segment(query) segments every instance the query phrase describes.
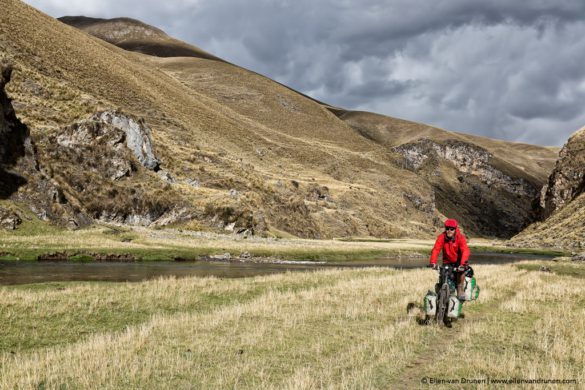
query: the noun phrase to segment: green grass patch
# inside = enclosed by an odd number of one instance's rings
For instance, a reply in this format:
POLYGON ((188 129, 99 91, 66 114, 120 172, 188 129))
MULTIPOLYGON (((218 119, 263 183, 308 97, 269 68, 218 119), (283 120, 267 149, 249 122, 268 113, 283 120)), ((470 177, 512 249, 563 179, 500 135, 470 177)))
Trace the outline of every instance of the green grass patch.
MULTIPOLYGON (((36 261, 42 256, 57 253, 61 253, 73 261, 88 261, 98 255, 109 257, 114 261, 116 256, 126 256, 138 261, 162 261, 185 260, 195 260, 228 252, 234 257, 245 251, 250 252, 253 257, 262 258, 272 258, 284 260, 303 261, 320 261, 339 262, 355 260, 371 260, 417 254, 429 255, 430 250, 417 248, 388 250, 384 249, 357 249, 341 250, 322 248, 303 249, 286 247, 260 248, 247 249, 246 247, 238 248, 180 247, 176 246, 162 247, 153 245, 152 247, 107 248, 77 248, 73 249, 60 247, 30 248, 23 246, 18 246, 7 248, 4 256, 4 260, 36 261)), ((145 241, 140 245, 148 245, 145 241)))
POLYGON ((516 264, 517 268, 530 271, 540 271, 543 266, 548 268, 553 273, 557 275, 574 277, 579 278, 585 278, 585 264, 561 263, 561 264, 554 262, 540 262, 538 263, 516 264))
POLYGON ((509 254, 528 254, 552 257, 566 256, 570 254, 570 252, 559 250, 548 249, 540 248, 525 248, 503 247, 479 246, 469 245, 470 249, 477 252, 487 252, 509 254))
POLYGON ((2 200, 0 202, 0 206, 18 213, 21 218, 22 222, 14 231, 0 231, 0 240, 3 238, 13 236, 32 236, 48 234, 58 234, 61 232, 65 231, 65 229, 45 221, 40 220, 28 207, 20 207, 19 203, 2 200))
POLYGON ((16 261, 20 260, 18 257, 12 254, 5 254, 0 256, 0 261, 16 261))
POLYGON ((355 260, 374 260, 383 258, 387 258, 410 254, 425 253, 425 250, 416 249, 376 250, 362 249, 364 250, 340 250, 318 249, 306 250, 302 249, 274 248, 276 249, 256 250, 251 250, 250 253, 255 257, 265 257, 276 258, 284 260, 303 261, 316 261, 339 262, 355 260))
POLYGON ((75 255, 71 256, 67 259, 70 261, 75 262, 90 262, 94 260, 93 256, 92 256, 85 254, 77 254, 75 255))
POLYGON ((338 241, 345 242, 371 242, 378 243, 376 242, 388 243, 398 241, 395 239, 384 239, 372 237, 342 237, 344 238, 339 238, 335 239, 338 241))
POLYGON ((216 252, 216 249, 204 248, 177 248, 171 247, 169 248, 93 248, 89 249, 85 248, 72 249, 54 248, 12 248, 8 250, 6 254, 0 257, 0 260, 29 261, 37 261, 41 257, 57 253, 62 254, 71 261, 92 261, 97 257, 104 257, 108 260, 115 261, 117 257, 123 258, 129 257, 137 261, 171 261, 179 259, 188 260, 196 260, 203 256, 216 252))

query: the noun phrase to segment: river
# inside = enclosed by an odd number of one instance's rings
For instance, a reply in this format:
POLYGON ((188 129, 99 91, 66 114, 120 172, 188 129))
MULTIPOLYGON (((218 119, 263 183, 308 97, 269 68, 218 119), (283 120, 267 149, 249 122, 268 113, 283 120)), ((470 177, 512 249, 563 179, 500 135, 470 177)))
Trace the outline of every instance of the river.
MULTIPOLYGON (((309 271, 337 267, 351 267, 355 268, 376 266, 402 269, 424 267, 427 263, 428 259, 413 259, 383 258, 375 260, 357 260, 343 262, 313 263, 304 262, 300 263, 275 264, 271 263, 194 261, 190 262, 104 262, 79 263, 71 262, 30 262, 4 261, 0 262, 0 285, 7 285, 72 281, 96 281, 119 282, 129 281, 133 282, 147 280, 160 277, 186 277, 190 276, 205 277, 212 276, 220 278, 234 278, 247 277, 292 271, 309 271)), ((534 255, 518 254, 484 253, 475 253, 470 260, 470 264, 502 264, 525 260, 550 259, 550 257, 534 255)))

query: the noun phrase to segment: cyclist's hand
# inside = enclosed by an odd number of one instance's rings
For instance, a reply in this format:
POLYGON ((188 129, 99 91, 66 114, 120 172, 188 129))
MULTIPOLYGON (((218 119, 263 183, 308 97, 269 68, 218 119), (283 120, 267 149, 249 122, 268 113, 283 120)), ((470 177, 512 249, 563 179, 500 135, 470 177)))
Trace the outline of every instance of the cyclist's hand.
POLYGON ((461 272, 465 271, 466 267, 462 265, 460 265, 457 269, 458 272, 461 272))
POLYGON ((433 269, 434 270, 438 270, 438 266, 435 262, 435 264, 429 264, 428 267, 433 269))

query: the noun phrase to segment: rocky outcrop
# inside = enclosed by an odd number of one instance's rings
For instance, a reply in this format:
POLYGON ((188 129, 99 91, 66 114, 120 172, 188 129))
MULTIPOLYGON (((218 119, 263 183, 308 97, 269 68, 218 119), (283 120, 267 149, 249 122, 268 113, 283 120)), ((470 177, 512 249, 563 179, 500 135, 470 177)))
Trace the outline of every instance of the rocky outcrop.
POLYGON ((51 210, 67 208, 69 206, 85 215, 90 220, 145 226, 149 226, 163 217, 170 223, 174 220, 172 211, 180 199, 169 190, 164 189, 164 182, 156 177, 141 174, 142 169, 160 172, 160 163, 153 150, 150 130, 143 120, 138 119, 119 111, 104 111, 93 114, 89 119, 71 124, 49 138, 43 149, 44 158, 47 162, 46 173, 47 179, 60 191, 52 197, 51 210), (145 186, 145 180, 151 180, 150 184, 145 186))
POLYGON ((18 214, 9 210, 5 210, 0 208, 0 229, 7 230, 16 230, 18 226, 22 223, 22 220, 18 214))
MULTIPOLYGON (((0 195, 4 198, 12 197, 30 205, 32 211, 42 220, 51 220, 72 228, 83 226, 96 220, 144 225, 151 224, 172 208, 171 203, 162 197, 156 200, 143 199, 147 192, 113 184, 138 172, 140 165, 149 170, 158 171, 160 164, 153 151, 150 130, 143 121, 117 111, 98 112, 88 119, 73 124, 62 129, 42 142, 43 167, 39 167, 36 154, 27 128, 17 119, 9 99, 4 92, 4 86, 10 79, 11 69, 3 66, 0 87, 0 102, 2 106, 0 121, 0 195), (5 170, 15 165, 19 157, 23 157, 13 173, 5 170), (13 195, 19 187, 28 182, 26 190, 13 195)), ((18 217, 3 214, 1 224, 8 229, 20 224, 18 217)))
POLYGON ((541 203, 543 207, 543 217, 546 218, 585 191, 585 127, 575 133, 564 146, 560 152, 555 168, 549 178, 548 183, 543 192, 541 203))
MULTIPOLYGON (((28 204, 32 212, 42 221, 51 221, 70 228, 86 226, 96 220, 109 222, 147 226, 154 224, 161 226, 192 218, 192 213, 182 205, 180 197, 165 188, 166 182, 155 177, 142 174, 141 170, 160 171, 160 163, 153 150, 150 130, 144 121, 115 110, 97 112, 88 119, 71 124, 45 137, 40 137, 38 155, 26 127, 17 119, 10 100, 4 91, 4 86, 10 79, 11 67, 2 67, 0 86, 0 196, 28 204), (15 191, 26 183, 22 191, 15 191)), ((9 210, 0 209, 0 228, 14 230, 22 221, 19 215, 9 210)))
MULTIPOLYGON (((150 130, 143 120, 137 120, 120 112, 114 111, 105 111, 94 114, 90 119, 76 123, 66 128, 57 138, 57 143, 66 148, 86 147, 98 142, 108 144, 112 149, 128 148, 134 156, 145 168, 155 171, 159 171, 160 163, 153 151, 150 130)), ((112 162, 112 169, 111 176, 114 180, 129 175, 131 168, 129 163, 117 159, 112 162)))
POLYGON ((546 185, 543 187, 538 208, 540 215, 540 221, 533 223, 510 241, 510 245, 524 247, 547 247, 577 250, 582 251, 585 247, 585 130, 584 127, 571 136, 559 153, 559 157, 546 185))
POLYGON ((507 238, 517 233, 535 218, 532 205, 538 198, 540 187, 535 180, 521 170, 502 161, 480 146, 453 139, 439 142, 424 138, 391 149, 402 156, 402 167, 423 176, 433 186, 433 195, 429 203, 412 194, 403 195, 416 209, 430 213, 436 208, 440 213, 460 219, 464 223, 467 233, 507 238))
POLYGON ((158 171, 160 163, 158 159, 154 155, 152 146, 151 133, 150 129, 142 119, 136 120, 131 117, 115 111, 107 111, 95 114, 91 119, 98 120, 115 128, 122 130, 125 134, 125 141, 126 145, 143 166, 149 170, 158 171))
POLYGON ((486 150, 478 146, 456 140, 450 140, 442 144, 433 141, 429 139, 422 139, 416 142, 401 145, 392 149, 404 157, 405 168, 415 171, 419 170, 426 163, 440 159, 451 162, 460 172, 476 176, 487 185, 500 187, 510 193, 536 198, 539 189, 525 179, 517 177, 512 177, 495 167, 493 155, 486 150))

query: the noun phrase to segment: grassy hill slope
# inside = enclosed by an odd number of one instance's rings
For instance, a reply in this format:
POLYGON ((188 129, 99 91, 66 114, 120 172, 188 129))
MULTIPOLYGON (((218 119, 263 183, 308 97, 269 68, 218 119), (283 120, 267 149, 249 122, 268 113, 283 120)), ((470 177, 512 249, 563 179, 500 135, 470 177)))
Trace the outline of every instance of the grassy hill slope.
POLYGON ((403 166, 423 177, 433 188, 436 198, 437 209, 443 213, 463 220, 471 230, 497 236, 505 236, 526 226, 527 222, 536 218, 535 201, 555 162, 558 149, 503 141, 453 132, 422 124, 366 112, 359 112, 336 109, 335 113, 362 136, 401 154, 404 159, 403 166))
MULTIPOLYGON (((273 82, 275 93, 298 108, 293 112, 283 107, 283 115, 273 115, 275 120, 290 124, 283 127, 271 127, 191 88, 154 66, 149 57, 123 50, 59 22, 18 1, 7 1, 1 24, 2 36, 0 43, 6 58, 15 64, 16 72, 7 92, 14 97, 17 114, 30 128, 37 145, 39 162, 52 182, 62 189, 67 203, 76 205, 79 212, 86 212, 86 205, 79 198, 84 189, 69 181, 72 176, 86 174, 70 164, 68 172, 50 170, 56 163, 49 138, 71 123, 88 117, 95 111, 114 108, 143 119, 151 127, 154 146, 162 167, 174 177, 176 183, 170 185, 153 173, 141 171, 134 177, 114 183, 104 178, 92 177, 93 195, 98 203, 109 204, 113 185, 120 202, 132 203, 137 200, 127 194, 130 189, 146 198, 154 198, 171 214, 176 203, 191 210, 193 228, 222 228, 237 223, 233 228, 253 228, 259 231, 284 231, 308 237, 340 235, 387 235, 426 234, 417 227, 428 225, 428 214, 408 212, 401 194, 409 189, 425 197, 425 185, 416 175, 396 168, 383 148, 364 139, 320 105, 273 82), (185 185, 187 179, 198 180, 199 187, 185 185), (387 182, 387 176, 394 176, 400 184, 387 182), (174 199, 171 204, 164 204, 166 199, 174 199)), ((229 66, 222 62, 193 57, 192 61, 210 61, 214 67, 229 66)), ((245 75, 259 79, 252 72, 245 75)), ((93 160, 100 156, 84 156, 93 160)))

